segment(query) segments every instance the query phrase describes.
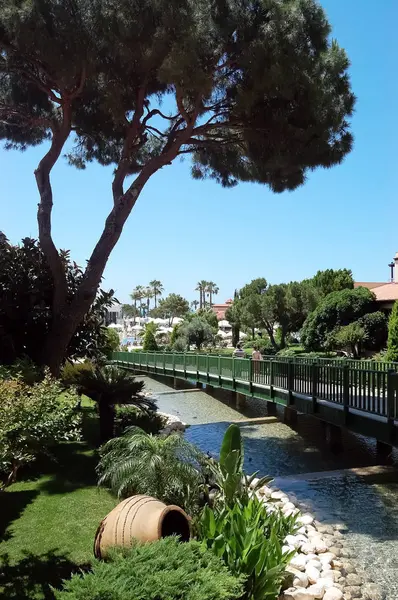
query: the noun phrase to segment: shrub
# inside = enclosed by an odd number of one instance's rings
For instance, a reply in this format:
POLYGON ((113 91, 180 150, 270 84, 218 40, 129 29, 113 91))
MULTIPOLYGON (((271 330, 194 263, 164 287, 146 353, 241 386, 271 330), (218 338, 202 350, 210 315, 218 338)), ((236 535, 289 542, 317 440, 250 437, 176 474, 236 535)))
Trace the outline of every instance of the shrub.
POLYGON ((222 509, 212 510, 206 505, 197 526, 204 548, 211 549, 226 565, 233 574, 247 576, 245 597, 255 600, 271 599, 275 600, 279 595, 284 577, 286 567, 295 552, 282 552, 285 536, 295 531, 295 520, 291 517, 285 517, 280 511, 268 512, 264 504, 254 495, 244 503, 238 500, 233 507, 226 506, 222 509))
POLYGON ((18 379, 26 383, 31 385, 41 380, 43 376, 41 369, 28 357, 24 357, 16 360, 12 365, 0 365, 0 379, 18 379))
POLYGON ((157 327, 153 322, 146 324, 144 337, 143 344, 143 351, 148 352, 157 351, 158 347, 155 336, 156 331, 157 327))
POLYGON ((100 459, 97 469, 99 476, 99 484, 109 487, 115 495, 122 498, 135 494, 146 494, 157 498, 169 504, 176 504, 183 507, 189 512, 197 506, 199 499, 200 488, 203 482, 201 463, 202 456, 195 446, 186 441, 180 434, 174 433, 166 437, 158 437, 148 434, 136 427, 131 427, 126 430, 123 436, 111 440, 100 449, 100 459))
POLYGON ((156 434, 165 426, 165 418, 153 410, 143 411, 136 407, 132 407, 127 405, 122 405, 117 407, 116 411, 115 430, 115 434, 118 436, 122 435, 125 429, 129 427, 135 426, 140 428, 147 433, 156 434))
POLYGON ((242 596, 242 579, 229 573, 227 569, 213 553, 203 550, 197 542, 180 543, 174 538, 166 538, 149 544, 136 544, 131 550, 113 552, 107 562, 95 561, 92 571, 83 575, 75 575, 68 581, 64 581, 63 591, 54 591, 57 600, 213 600, 231 600, 242 596))
POLYGON ((61 371, 61 379, 64 384, 68 386, 74 385, 78 386, 79 385, 82 374, 92 373, 94 368, 93 362, 88 361, 71 363, 70 361, 66 361, 61 371))
POLYGON ((389 319, 388 330, 388 335, 387 350, 386 361, 398 361, 398 302, 395 302, 389 319))
POLYGON ((62 385, 46 375, 42 382, 29 386, 17 380, 7 380, 0 383, 0 471, 6 476, 5 487, 15 481, 19 469, 35 461, 38 456, 44 454, 49 455, 51 446, 58 442, 79 439, 80 427, 80 417, 74 410, 77 400, 77 395, 73 392, 62 393, 62 385))
POLYGON ((256 473, 249 478, 243 472, 244 449, 239 427, 233 423, 227 430, 221 446, 219 463, 211 464, 219 491, 215 499, 214 511, 206 505, 196 525, 199 537, 203 542, 203 546, 212 550, 218 557, 222 558, 232 573, 246 575, 246 598, 260 600, 264 598, 275 599, 279 594, 284 577, 285 569, 292 555, 282 551, 286 535, 294 532, 296 527, 296 517, 285 517, 281 512, 268 510, 254 493, 256 488, 271 480, 265 477, 251 490, 256 473))

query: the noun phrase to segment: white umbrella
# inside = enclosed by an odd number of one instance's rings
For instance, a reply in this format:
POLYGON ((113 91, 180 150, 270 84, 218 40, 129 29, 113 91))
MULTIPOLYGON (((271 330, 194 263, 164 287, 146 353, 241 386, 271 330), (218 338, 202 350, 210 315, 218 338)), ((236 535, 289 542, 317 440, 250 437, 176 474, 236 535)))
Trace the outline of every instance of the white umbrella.
POLYGON ((108 325, 108 328, 112 328, 123 329, 123 326, 119 324, 114 323, 110 323, 112 324, 108 325))
POLYGON ((221 320, 218 323, 218 325, 220 328, 225 327, 223 328, 227 328, 231 327, 230 323, 226 320, 221 320))

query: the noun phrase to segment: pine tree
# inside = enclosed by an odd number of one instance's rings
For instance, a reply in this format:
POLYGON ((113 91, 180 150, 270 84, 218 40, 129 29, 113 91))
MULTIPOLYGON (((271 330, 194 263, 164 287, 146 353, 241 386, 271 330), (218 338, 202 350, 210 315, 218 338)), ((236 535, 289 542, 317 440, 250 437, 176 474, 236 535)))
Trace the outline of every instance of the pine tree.
POLYGON ((39 240, 54 279, 53 321, 43 347, 42 359, 56 374, 73 335, 95 299, 107 261, 140 194, 151 177, 183 155, 191 155, 193 178, 212 178, 225 187, 248 181, 266 185, 276 193, 302 186, 308 173, 318 167, 326 168, 340 163, 353 146, 349 123, 355 102, 348 75, 349 60, 332 36, 325 14, 317 0, 268 0, 215 2, 190 0, 76 0, 72 2, 0 0, 0 136, 8 148, 24 149, 46 142, 35 176, 40 198, 38 213, 39 240), (66 273, 52 236, 53 193, 50 175, 59 157, 66 154, 70 164, 81 169, 94 160, 104 166, 112 166, 113 178, 110 188, 110 209, 101 235, 88 261, 81 283, 72 297, 68 294, 66 273))

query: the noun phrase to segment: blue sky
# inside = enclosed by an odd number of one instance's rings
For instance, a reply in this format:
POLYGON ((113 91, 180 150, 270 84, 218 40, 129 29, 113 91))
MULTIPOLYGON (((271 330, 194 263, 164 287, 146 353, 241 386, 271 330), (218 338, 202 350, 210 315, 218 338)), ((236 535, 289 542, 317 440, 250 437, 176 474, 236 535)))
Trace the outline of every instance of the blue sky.
MULTIPOLYGON (((220 287, 219 302, 233 295, 233 290, 256 277, 263 276, 272 283, 301 279, 313 275, 318 269, 347 267, 352 269, 357 280, 387 280, 389 275, 388 263, 398 249, 397 171, 398 167, 398 79, 397 75, 398 39, 396 32, 398 5, 397 0, 322 0, 333 29, 333 36, 347 51, 352 63, 351 69, 352 87, 358 99, 352 125, 355 138, 355 148, 342 165, 310 174, 306 185, 293 192, 276 195, 260 185, 242 184, 231 190, 223 189, 213 182, 191 180, 189 159, 165 168, 154 176, 143 192, 108 263, 103 288, 113 287, 120 301, 128 301, 128 294, 138 284, 144 285, 152 279, 161 279, 167 292, 177 292, 193 300, 196 281, 201 279, 214 280, 220 287)), ((52 178, 54 191, 53 236, 58 247, 70 249, 73 259, 83 266, 99 236, 111 204, 110 186, 112 171, 92 164, 86 171, 75 171, 61 159, 54 169, 52 178)), ((37 237, 36 210, 38 198, 33 172, 45 148, 35 148, 24 153, 0 151, 2 161, 0 228, 14 244, 25 236, 37 237)))

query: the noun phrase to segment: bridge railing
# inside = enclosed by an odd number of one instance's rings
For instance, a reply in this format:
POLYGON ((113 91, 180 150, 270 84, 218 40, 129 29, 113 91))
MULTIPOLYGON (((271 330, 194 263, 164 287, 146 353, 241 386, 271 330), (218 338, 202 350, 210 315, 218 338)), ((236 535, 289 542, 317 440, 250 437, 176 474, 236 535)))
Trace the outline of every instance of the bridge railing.
POLYGON ((258 388, 275 389, 319 400, 323 400, 354 409, 392 419, 398 419, 398 373, 391 370, 358 368, 347 360, 330 363, 325 360, 314 361, 279 358, 264 359, 259 361, 243 358, 189 353, 145 352, 114 352, 112 358, 123 365, 132 366, 138 369, 167 373, 173 375, 179 374, 188 377, 194 377, 200 374, 205 375, 209 382, 224 381, 239 381, 258 388))

